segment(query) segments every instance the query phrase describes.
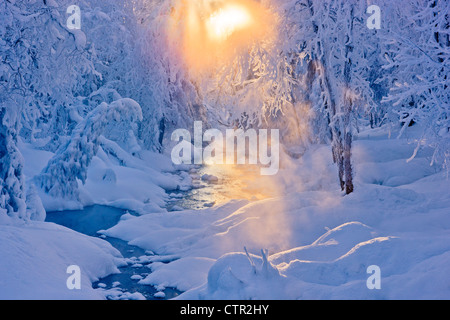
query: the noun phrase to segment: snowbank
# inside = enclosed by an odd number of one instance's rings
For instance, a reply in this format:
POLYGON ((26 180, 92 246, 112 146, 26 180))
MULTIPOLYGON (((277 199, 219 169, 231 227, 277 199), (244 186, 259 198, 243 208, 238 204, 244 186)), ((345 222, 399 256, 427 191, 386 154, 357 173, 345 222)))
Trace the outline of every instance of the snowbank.
POLYGON ((54 300, 77 299, 105 299, 104 294, 92 288, 92 283, 109 274, 119 272, 118 267, 123 265, 123 260, 120 253, 107 242, 100 239, 86 236, 61 226, 45 222, 31 222, 21 225, 0 225, 0 288, 0 299, 49 299, 54 300), (66 281, 73 273, 67 273, 67 268, 72 265, 80 266, 81 278, 81 288, 71 290, 67 288, 66 281))
MULTIPOLYGON (((78 180, 80 196, 80 201, 69 200, 50 196, 37 187, 38 192, 46 211, 76 210, 96 204, 105 205, 132 210, 138 213, 143 214, 150 212, 166 212, 165 207, 168 196, 167 191, 190 187, 190 177, 178 173, 167 157, 156 153, 144 150, 140 152, 140 157, 131 156, 112 141, 102 138, 102 145, 90 164, 87 173, 87 179, 84 185, 78 180)), ((34 148, 29 144, 21 143, 20 148, 25 160, 25 175, 30 186, 33 182, 33 178, 40 173, 47 163, 55 154, 34 148)))
MULTIPOLYGON (((92 283, 110 274, 119 272, 117 267, 125 264, 120 253, 107 242, 98 238, 90 237, 52 223, 32 221, 25 222, 6 219, 0 223, 0 299, 105 299, 105 292, 92 289, 92 283), (70 265, 78 265, 81 271, 81 290, 69 290, 66 285, 67 278, 72 274, 65 273, 70 265)), ((33 177, 39 174, 53 156, 53 153, 33 148, 30 144, 22 143, 19 146, 25 160, 24 172, 29 190, 34 191, 29 194, 30 201, 39 194, 44 208, 33 214, 40 220, 46 219, 44 210, 53 211, 75 209, 94 204, 101 204, 133 210, 142 214, 150 212, 167 212, 164 208, 168 196, 166 191, 188 186, 191 181, 184 175, 178 175, 166 157, 149 151, 141 151, 141 159, 129 155, 112 142, 104 140, 108 154, 101 148, 90 164, 85 186, 79 183, 80 193, 80 201, 71 201, 52 197, 33 185, 33 177)), ((137 299, 141 296, 119 296, 116 293, 115 298, 137 299)))

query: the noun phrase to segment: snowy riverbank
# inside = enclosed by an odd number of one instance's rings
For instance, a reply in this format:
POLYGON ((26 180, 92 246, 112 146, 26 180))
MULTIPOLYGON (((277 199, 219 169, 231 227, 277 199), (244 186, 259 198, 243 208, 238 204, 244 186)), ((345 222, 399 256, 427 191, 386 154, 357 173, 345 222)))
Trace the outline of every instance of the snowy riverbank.
MULTIPOLYGON (((108 275, 119 272, 119 267, 127 266, 127 260, 108 242, 99 238, 89 236, 50 222, 6 219, 0 225, 0 288, 0 299, 105 299, 107 294, 100 289, 94 290, 91 284, 108 275), (66 281, 70 275, 66 271, 69 265, 78 265, 81 271, 81 290, 69 290, 66 285, 66 281)), ((88 171, 88 178, 85 185, 80 184, 80 202, 52 198, 36 188, 47 212, 79 209, 96 204, 131 210, 141 214, 152 212, 165 212, 169 190, 188 189, 191 183, 188 173, 177 172, 168 159, 160 154, 143 151, 141 160, 123 153, 120 159, 105 153, 102 148, 93 160, 88 171)), ((33 148, 28 144, 20 143, 20 150, 24 158, 24 171, 28 186, 32 184, 34 178, 45 166, 54 153, 33 148)), ((144 296, 128 295, 128 299, 141 298, 144 296)), ((99 221, 94 220, 84 222, 95 224, 99 221)), ((88 230, 97 226, 86 226, 88 230)))
MULTIPOLYGON (((298 160, 283 159, 282 168, 276 177, 259 181, 259 190, 266 189, 270 197, 227 201, 201 210, 167 211, 158 205, 167 199, 179 197, 174 192, 164 191, 163 186, 183 182, 186 189, 191 181, 188 176, 176 174, 159 155, 160 162, 133 158, 130 167, 114 164, 101 156, 94 158, 85 187, 81 185, 86 205, 94 203, 111 205, 137 210, 142 216, 128 216, 102 234, 118 238, 156 254, 148 261, 148 255, 135 260, 149 267, 149 274, 138 282, 160 288, 173 287, 184 292, 178 299, 450 299, 450 284, 446 273, 450 257, 450 182, 440 168, 429 165, 430 150, 423 150, 412 160, 407 162, 414 150, 414 127, 401 139, 391 139, 386 129, 362 132, 355 142, 354 152, 356 179, 356 191, 345 197, 336 187, 336 174, 328 145, 313 148, 298 160), (381 290, 369 290, 366 285, 369 265, 378 265, 381 271, 381 290), (114 171, 116 180, 104 180, 101 173, 114 171)), ((105 299, 101 289, 92 289, 92 282, 118 271, 118 267, 126 263, 121 254, 105 241, 83 235, 52 223, 31 222, 1 226, 0 256, 7 257, 1 265, 1 298, 76 299, 105 299), (73 264, 79 265, 82 271, 82 290, 68 290, 66 286, 66 267, 73 264)), ((22 146, 28 177, 33 176, 45 162, 45 153, 22 146)), ((43 201, 47 208, 68 209, 53 201, 43 201)), ((213 189, 203 189, 203 196, 220 191, 215 184, 213 189)), ((249 183, 247 193, 254 187, 249 183)))

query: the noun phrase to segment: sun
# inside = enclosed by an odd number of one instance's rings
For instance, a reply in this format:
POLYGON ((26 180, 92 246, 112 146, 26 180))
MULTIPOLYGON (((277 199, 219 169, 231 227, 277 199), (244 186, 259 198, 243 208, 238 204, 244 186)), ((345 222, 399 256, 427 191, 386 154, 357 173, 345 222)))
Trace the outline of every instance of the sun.
POLYGON ((179 58, 187 65, 191 76, 201 76, 207 73, 212 73, 216 70, 231 64, 234 59, 243 53, 247 53, 251 47, 258 43, 269 43, 275 38, 276 30, 276 23, 267 23, 267 21, 275 22, 275 16, 271 9, 257 0, 179 0, 178 4, 172 8, 169 19, 167 23, 168 41, 171 51, 176 53, 179 58))
POLYGON ((212 14, 206 22, 206 27, 209 38, 214 41, 224 41, 235 32, 244 29, 248 27, 253 23, 251 14, 245 7, 236 5, 230 5, 220 9, 212 14))

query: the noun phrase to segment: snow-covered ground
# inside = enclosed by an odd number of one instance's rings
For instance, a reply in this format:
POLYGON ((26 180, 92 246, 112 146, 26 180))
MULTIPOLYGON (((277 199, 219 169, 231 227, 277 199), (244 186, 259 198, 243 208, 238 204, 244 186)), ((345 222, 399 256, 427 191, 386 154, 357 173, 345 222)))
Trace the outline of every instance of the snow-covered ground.
POLYGON ((105 232, 109 236, 119 237, 133 244, 157 253, 180 258, 170 263, 155 263, 150 265, 153 272, 140 282, 151 285, 173 286, 185 292, 179 299, 330 299, 450 299, 450 279, 447 274, 450 258, 450 182, 439 168, 430 166, 430 150, 425 149, 407 163, 415 147, 414 135, 416 130, 413 126, 403 139, 390 139, 388 129, 362 132, 355 141, 354 156, 356 179, 356 192, 344 197, 336 187, 336 172, 331 160, 331 152, 327 146, 316 147, 297 161, 285 161, 283 171, 271 182, 279 187, 277 197, 252 202, 237 200, 205 210, 164 213, 154 213, 126 220, 105 232), (367 268, 372 265, 380 266, 381 274, 381 289, 369 290, 366 284, 368 277, 367 268), (263 252, 268 249, 267 262, 263 252))
MULTIPOLYGON (((136 210, 141 216, 129 215, 115 226, 103 232, 106 236, 117 237, 156 254, 149 266, 152 272, 139 282, 160 287, 174 287, 184 292, 178 299, 450 299, 450 278, 447 274, 450 260, 450 181, 439 167, 430 166, 431 150, 424 149, 411 161, 407 161, 413 153, 417 128, 411 127, 402 139, 391 138, 388 128, 366 131, 359 134, 354 144, 355 193, 345 196, 338 190, 336 169, 328 146, 314 146, 300 159, 294 160, 283 157, 281 170, 277 176, 248 182, 250 191, 257 187, 259 193, 273 195, 259 200, 230 200, 202 210, 165 211, 164 204, 173 189, 186 189, 191 179, 185 174, 177 174, 165 156, 144 153, 143 159, 129 157, 126 168, 100 152, 91 165, 86 185, 81 186, 82 204, 69 204, 43 197, 46 210, 63 210, 82 205, 103 204, 136 210), (381 269, 381 289, 369 290, 366 284, 368 278, 367 267, 375 264, 381 269)), ((6 223, 0 226, 0 298, 87 299, 106 298, 100 289, 92 290, 91 283, 117 270, 124 262, 118 251, 105 241, 83 235, 48 222, 6 223), (67 290, 67 265, 78 264, 82 271, 82 290, 67 290)), ((41 171, 52 154, 21 145, 21 150, 25 158, 25 173, 29 179, 41 171)), ((214 168, 207 168, 211 174, 215 175, 214 168)))
POLYGON ((93 289, 91 283, 109 274, 119 272, 118 267, 124 263, 119 252, 107 242, 97 238, 86 236, 56 224, 43 222, 31 222, 21 225, 0 225, 0 299, 104 299, 104 295, 99 291, 93 289), (80 266, 81 273, 80 290, 69 290, 66 283, 72 272, 67 274, 67 268, 72 265, 80 266))

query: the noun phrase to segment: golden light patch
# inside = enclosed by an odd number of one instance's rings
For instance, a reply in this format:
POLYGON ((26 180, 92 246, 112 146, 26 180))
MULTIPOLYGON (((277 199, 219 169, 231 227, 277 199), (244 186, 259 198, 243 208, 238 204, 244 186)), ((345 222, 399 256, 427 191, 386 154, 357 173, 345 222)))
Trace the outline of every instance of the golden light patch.
POLYGON ((234 33, 238 31, 243 30, 251 26, 252 23, 254 22, 251 14, 246 7, 242 6, 232 5, 228 5, 212 14, 206 21, 206 29, 210 40, 220 42, 225 41, 234 33))
POLYGON ((230 0, 226 1, 208 0, 181 0, 172 12, 169 32, 170 42, 180 47, 171 49, 177 51, 185 61, 191 71, 196 72, 201 72, 223 63, 227 63, 243 50, 248 50, 256 41, 269 40, 273 35, 273 21, 272 12, 259 3, 253 0, 230 0))

